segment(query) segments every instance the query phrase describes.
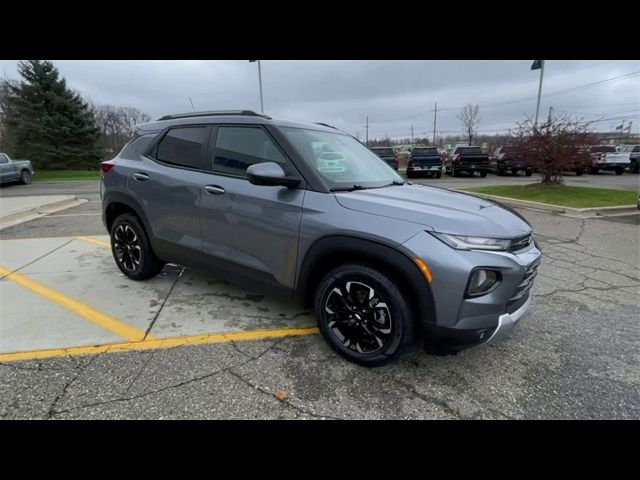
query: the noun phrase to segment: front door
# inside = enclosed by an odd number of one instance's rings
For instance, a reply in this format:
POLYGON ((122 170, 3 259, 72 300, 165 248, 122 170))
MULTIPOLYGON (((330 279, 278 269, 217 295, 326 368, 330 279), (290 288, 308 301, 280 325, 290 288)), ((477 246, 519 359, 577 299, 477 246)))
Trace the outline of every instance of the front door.
POLYGON ((230 126, 215 127, 213 134, 212 173, 201 197, 201 216, 203 251, 206 257, 233 265, 237 265, 268 276, 267 280, 275 279, 279 284, 289 287, 294 287, 299 231, 305 190, 301 188, 290 189, 285 187, 252 185, 246 178, 246 169, 253 164, 269 161, 279 163, 287 174, 298 174, 295 168, 265 129, 260 126, 230 126))

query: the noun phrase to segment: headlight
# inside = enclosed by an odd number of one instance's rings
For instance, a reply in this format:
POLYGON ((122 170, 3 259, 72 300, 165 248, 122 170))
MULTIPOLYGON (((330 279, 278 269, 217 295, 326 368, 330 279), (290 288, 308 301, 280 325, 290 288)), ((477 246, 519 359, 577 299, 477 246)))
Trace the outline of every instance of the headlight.
POLYGON ((509 239, 502 239, 481 237, 461 236, 432 232, 428 232, 440 240, 453 248, 461 250, 480 250, 505 251, 509 248, 511 240, 509 239))

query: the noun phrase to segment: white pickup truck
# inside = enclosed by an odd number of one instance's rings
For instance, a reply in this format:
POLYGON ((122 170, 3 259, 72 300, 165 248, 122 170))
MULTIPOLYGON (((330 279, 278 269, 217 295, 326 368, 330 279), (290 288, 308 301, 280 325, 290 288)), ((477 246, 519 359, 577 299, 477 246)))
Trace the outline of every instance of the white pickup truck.
POLYGON ((14 182, 18 181, 23 184, 29 184, 35 172, 31 163, 29 160, 12 160, 6 153, 0 153, 0 183, 14 182))
POLYGON ((631 173, 640 173, 640 145, 621 145, 616 153, 606 153, 606 163, 618 164, 621 166, 628 167, 631 173))

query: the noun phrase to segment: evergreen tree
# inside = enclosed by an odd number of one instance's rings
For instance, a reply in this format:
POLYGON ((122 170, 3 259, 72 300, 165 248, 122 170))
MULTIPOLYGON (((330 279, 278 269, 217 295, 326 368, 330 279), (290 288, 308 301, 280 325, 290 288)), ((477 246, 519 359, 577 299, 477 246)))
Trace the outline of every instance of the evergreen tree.
POLYGON ((5 114, 5 140, 7 149, 14 158, 28 159, 34 162, 36 169, 74 169, 97 168, 103 153, 98 145, 99 133, 93 114, 79 94, 68 88, 65 81, 51 62, 31 60, 18 63, 18 71, 23 79, 16 85, 10 85, 5 114))

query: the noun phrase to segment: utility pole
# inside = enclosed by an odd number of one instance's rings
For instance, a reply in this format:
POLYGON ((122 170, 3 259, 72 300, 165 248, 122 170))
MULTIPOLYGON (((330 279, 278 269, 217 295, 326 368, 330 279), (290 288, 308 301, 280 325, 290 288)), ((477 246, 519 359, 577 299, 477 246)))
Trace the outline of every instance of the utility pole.
POLYGON ((368 146, 368 136, 369 126, 368 115, 366 118, 366 122, 364 126, 365 128, 365 145, 368 146))
POLYGON ((435 104, 434 118, 433 137, 433 144, 435 147, 436 141, 436 135, 437 117, 437 101, 435 104))
POLYGON ((259 60, 249 60, 250 64, 257 61, 258 65, 259 83, 260 99, 260 103, 261 113, 264 113, 263 102, 263 91, 262 87, 261 68, 261 61, 259 60))
POLYGON ((414 128, 412 123, 411 125, 411 142, 413 145, 414 141, 414 128))
POLYGON ((543 79, 545 60, 541 60, 540 75, 538 94, 537 104, 536 111, 534 127, 537 127, 538 121, 539 110, 541 97, 541 94, 543 79))

